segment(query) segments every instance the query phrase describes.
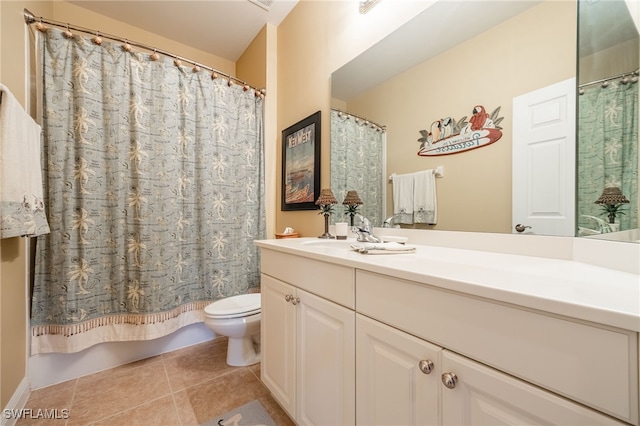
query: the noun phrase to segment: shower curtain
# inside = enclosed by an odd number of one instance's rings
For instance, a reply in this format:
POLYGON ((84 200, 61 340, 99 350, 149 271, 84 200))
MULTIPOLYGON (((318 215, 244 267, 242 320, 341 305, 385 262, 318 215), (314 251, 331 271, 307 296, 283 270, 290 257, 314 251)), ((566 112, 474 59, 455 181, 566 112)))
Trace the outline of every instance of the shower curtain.
MULTIPOLYGON (((383 218, 383 206, 385 202, 383 190, 384 160, 384 133, 361 123, 357 123, 354 118, 347 119, 344 115, 340 117, 338 111, 331 110, 331 187, 339 203, 343 201, 348 190, 356 190, 363 203, 358 208, 358 212, 369 219, 373 226, 382 226, 383 218)), ((340 204, 332 218, 333 222, 349 221, 349 216, 342 214, 344 210, 340 204)))
POLYGON ((583 94, 578 97, 578 124, 579 128, 578 153, 578 226, 585 228, 596 229, 595 221, 584 216, 593 216, 608 222, 607 214, 603 214, 602 206, 594 203, 601 195, 605 187, 619 187, 630 203, 621 208, 624 215, 618 215, 616 221, 620 223, 619 230, 626 230, 638 228, 638 191, 638 83, 623 84, 618 81, 612 81, 607 87, 593 86, 585 88, 583 94))
POLYGON ((213 79, 208 72, 197 72, 168 58, 124 50, 121 44, 104 41, 99 46, 83 35, 66 38, 62 31, 50 28, 39 37, 38 45, 43 77, 43 159, 46 202, 52 234, 38 239, 32 306, 32 354, 51 352, 75 352, 100 342, 153 339, 203 319, 202 308, 217 299, 258 290, 259 283, 258 252, 252 241, 265 236, 262 108, 263 100, 238 85, 228 85, 226 79, 213 79))

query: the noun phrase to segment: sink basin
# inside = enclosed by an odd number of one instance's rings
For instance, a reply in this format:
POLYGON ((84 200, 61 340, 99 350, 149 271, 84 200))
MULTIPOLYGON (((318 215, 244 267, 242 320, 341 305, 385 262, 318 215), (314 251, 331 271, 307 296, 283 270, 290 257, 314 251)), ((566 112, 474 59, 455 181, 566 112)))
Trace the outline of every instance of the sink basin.
POLYGON ((350 245, 356 241, 353 239, 342 240, 332 239, 324 239, 319 238, 315 239, 311 239, 301 242, 302 247, 317 248, 326 248, 335 249, 350 248, 350 245))

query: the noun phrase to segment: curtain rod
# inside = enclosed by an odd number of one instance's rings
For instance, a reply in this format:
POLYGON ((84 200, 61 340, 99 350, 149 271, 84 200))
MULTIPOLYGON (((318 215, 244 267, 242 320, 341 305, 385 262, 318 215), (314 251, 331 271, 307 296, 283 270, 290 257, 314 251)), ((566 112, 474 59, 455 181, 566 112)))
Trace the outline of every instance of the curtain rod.
POLYGON ((256 96, 263 97, 267 94, 265 89, 258 89, 235 77, 197 62, 151 46, 129 40, 125 38, 108 34, 95 30, 85 28, 41 17, 37 17, 25 7, 24 12, 25 24, 30 25, 36 23, 47 24, 66 29, 69 31, 72 30, 95 35, 98 37, 105 38, 123 43, 150 51, 169 57, 177 61, 183 61, 194 65, 194 72, 197 72, 200 68, 205 69, 212 73, 212 79, 216 78, 220 75, 229 80, 229 86, 232 80, 242 85, 244 90, 253 89, 256 96))
POLYGON ((586 83, 581 84, 577 87, 581 88, 590 85, 602 83, 612 80, 629 76, 633 76, 636 77, 636 82, 637 80, 638 74, 640 73, 640 69, 636 69, 636 70, 631 72, 622 74, 615 76, 602 79, 593 81, 586 83))
POLYGON ((332 111, 334 111, 338 112, 339 116, 342 114, 347 114, 345 115, 350 116, 363 121, 383 132, 386 132, 386 126, 380 125, 365 118, 345 111, 341 111, 340 109, 335 108, 331 108, 332 111))

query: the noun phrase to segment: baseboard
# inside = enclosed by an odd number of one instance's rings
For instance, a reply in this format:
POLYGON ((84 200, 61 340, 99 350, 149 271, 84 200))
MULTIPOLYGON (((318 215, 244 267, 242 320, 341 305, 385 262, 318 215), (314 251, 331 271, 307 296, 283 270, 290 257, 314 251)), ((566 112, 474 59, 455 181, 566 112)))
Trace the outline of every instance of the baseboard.
POLYGON ((21 381, 7 405, 3 410, 0 423, 1 426, 14 426, 16 423, 19 417, 20 410, 24 409, 30 395, 30 387, 28 378, 24 377, 22 381, 21 381))

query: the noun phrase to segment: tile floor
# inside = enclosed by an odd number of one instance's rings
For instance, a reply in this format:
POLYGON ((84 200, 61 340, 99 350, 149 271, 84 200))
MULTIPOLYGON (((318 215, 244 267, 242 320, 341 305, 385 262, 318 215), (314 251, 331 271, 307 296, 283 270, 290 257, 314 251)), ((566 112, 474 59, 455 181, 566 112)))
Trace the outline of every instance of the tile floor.
POLYGON ((260 380, 260 363, 247 367, 231 367, 226 364, 226 337, 203 343, 62 383, 33 391, 25 407, 35 413, 37 409, 57 410, 61 418, 63 409, 69 409, 68 419, 48 420, 29 418, 22 418, 17 422, 17 426, 51 424, 68 426, 83 425, 121 425, 132 426, 197 425, 238 406, 258 399, 278 425, 294 425, 291 420, 273 399, 260 380))

